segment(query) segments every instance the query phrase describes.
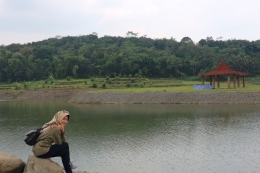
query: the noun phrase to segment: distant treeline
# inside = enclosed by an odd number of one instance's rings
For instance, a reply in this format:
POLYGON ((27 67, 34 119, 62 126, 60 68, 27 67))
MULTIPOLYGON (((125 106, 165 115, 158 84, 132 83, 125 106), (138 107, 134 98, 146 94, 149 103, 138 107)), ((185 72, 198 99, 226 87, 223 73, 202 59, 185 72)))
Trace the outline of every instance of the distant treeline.
POLYGON ((260 75, 260 40, 255 41, 239 40, 214 40, 211 36, 201 40, 196 44, 189 37, 185 37, 179 42, 174 39, 154 39, 144 36, 138 37, 136 33, 128 32, 126 37, 120 37, 110 36, 98 37, 96 33, 88 35, 71 37, 73 36, 50 38, 46 40, 24 44, 13 44, 0 46, 0 82, 28 81, 35 80, 44 80, 51 76, 58 79, 66 78, 68 76, 75 78, 79 78, 102 77, 106 76, 115 77, 122 77, 131 75, 156 78, 161 77, 167 77, 184 78, 188 76, 196 76, 200 73, 212 70, 222 61, 229 65, 232 69, 249 73, 251 76, 260 75))

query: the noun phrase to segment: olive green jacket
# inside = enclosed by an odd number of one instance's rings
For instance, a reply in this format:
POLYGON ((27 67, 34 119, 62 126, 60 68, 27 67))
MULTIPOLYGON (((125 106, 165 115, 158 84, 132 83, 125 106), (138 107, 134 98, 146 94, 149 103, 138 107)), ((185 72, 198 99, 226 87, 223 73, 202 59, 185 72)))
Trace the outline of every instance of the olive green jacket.
POLYGON ((43 131, 39 136, 36 141, 36 144, 33 146, 32 151, 33 152, 35 156, 39 156, 48 152, 53 143, 57 144, 58 145, 63 144, 61 143, 65 142, 65 138, 64 133, 61 132, 59 128, 59 127, 55 126, 57 127, 55 127, 51 129, 49 128, 43 131))

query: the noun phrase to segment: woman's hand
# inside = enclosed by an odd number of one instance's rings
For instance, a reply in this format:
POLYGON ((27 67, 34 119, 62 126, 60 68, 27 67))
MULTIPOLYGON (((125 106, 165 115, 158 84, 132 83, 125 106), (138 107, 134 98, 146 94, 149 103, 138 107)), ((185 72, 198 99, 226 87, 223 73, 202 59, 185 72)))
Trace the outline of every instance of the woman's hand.
POLYGON ((64 132, 64 126, 60 125, 57 126, 60 128, 60 129, 63 134, 64 132))

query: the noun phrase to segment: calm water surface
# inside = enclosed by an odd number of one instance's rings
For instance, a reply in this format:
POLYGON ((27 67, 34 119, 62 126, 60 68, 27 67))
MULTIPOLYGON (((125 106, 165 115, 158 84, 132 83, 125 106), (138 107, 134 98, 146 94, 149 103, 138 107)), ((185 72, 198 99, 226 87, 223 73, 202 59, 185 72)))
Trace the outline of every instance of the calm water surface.
MULTIPOLYGON (((30 100, 0 101, 0 151, 10 153, 20 157, 23 161, 27 161, 28 155, 32 154, 31 147, 27 146, 23 141, 25 133, 33 128, 39 127, 46 122, 50 121, 55 113, 59 110, 65 109, 70 111, 71 117, 69 124, 66 128, 66 136, 71 148, 71 160, 80 167, 76 170, 83 170, 93 173, 240 173, 249 173, 260 172, 260 136, 259 132, 260 122, 260 105, 80 105, 67 103, 65 99, 40 99, 38 100, 30 100)), ((52 159, 60 164, 60 159, 52 159)))

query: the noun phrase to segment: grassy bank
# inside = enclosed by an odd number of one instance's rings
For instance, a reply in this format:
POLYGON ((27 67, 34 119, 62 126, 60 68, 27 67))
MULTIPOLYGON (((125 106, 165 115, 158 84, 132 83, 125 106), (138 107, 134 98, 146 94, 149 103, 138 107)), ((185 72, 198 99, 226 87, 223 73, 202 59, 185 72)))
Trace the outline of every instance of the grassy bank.
MULTIPOLYGON (((172 79, 166 78, 155 79, 151 78, 108 78, 75 79, 70 78, 59 80, 55 79, 42 81, 16 82, 9 84, 4 83, 0 83, 0 92, 15 92, 13 93, 21 92, 24 90, 37 90, 60 89, 79 89, 86 90, 90 92, 142 92, 149 91, 154 92, 158 91, 177 92, 205 92, 205 90, 193 90, 193 85, 197 84, 201 84, 201 81, 196 78, 191 78, 186 80, 182 80, 171 78, 172 79)), ((206 90, 207 92, 226 91, 256 91, 260 90, 260 76, 255 78, 246 78, 246 87, 233 88, 233 83, 231 80, 231 87, 229 90, 227 87, 227 81, 221 81, 219 89, 210 90, 206 90)), ((207 80, 204 84, 210 84, 207 80)), ((239 85, 242 86, 242 81, 239 85)))

